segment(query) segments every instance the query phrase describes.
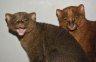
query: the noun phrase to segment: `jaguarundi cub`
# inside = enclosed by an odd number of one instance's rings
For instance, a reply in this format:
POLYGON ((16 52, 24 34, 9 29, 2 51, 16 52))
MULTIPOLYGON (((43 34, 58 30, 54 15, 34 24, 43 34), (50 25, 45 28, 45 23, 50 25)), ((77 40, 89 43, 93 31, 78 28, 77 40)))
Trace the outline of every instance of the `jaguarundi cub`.
POLYGON ((89 61, 86 57, 84 52, 80 46, 77 42, 67 31, 62 28, 60 28, 56 26, 50 24, 44 23, 42 23, 36 22, 36 13, 34 12, 30 13, 24 12, 18 12, 13 14, 7 13, 6 12, 5 18, 6 16, 6 20, 9 30, 9 32, 12 33, 12 34, 17 36, 20 41, 20 42, 22 46, 26 52, 29 58, 30 62, 89 62, 89 61))
POLYGON ((78 6, 70 6, 63 9, 64 10, 58 9, 57 8, 56 13, 59 23, 60 27, 66 29, 68 32, 69 30, 70 35, 71 33, 72 35, 77 41, 81 46, 85 52, 88 58, 93 62, 96 60, 94 60, 95 56, 95 50, 96 36, 96 21, 90 21, 85 18, 85 13, 84 6, 85 5, 81 4, 78 6))

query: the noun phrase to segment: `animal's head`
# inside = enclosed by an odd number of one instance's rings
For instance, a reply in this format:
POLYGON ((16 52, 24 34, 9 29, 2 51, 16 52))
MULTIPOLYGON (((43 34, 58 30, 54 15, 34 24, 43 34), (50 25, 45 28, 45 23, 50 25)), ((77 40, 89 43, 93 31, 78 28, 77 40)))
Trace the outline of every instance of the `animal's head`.
POLYGON ((77 27, 82 23, 80 23, 82 19, 85 19, 85 13, 83 4, 78 5, 80 6, 71 6, 67 7, 62 10, 58 9, 57 8, 56 13, 59 23, 60 27, 64 28, 70 31, 73 31, 79 28, 77 27))
POLYGON ((33 28, 36 21, 36 13, 34 12, 30 13, 22 12, 18 12, 13 14, 7 13, 5 14, 5 18, 7 23, 8 29, 9 27, 9 32, 17 34, 17 35, 22 37, 23 36, 27 33, 31 31, 33 28))

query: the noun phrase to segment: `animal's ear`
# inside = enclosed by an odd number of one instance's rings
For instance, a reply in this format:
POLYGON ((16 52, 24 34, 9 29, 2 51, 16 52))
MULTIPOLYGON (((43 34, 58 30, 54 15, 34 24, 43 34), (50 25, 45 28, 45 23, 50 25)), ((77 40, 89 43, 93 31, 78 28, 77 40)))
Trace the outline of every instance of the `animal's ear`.
POLYGON ((5 15, 5 19, 7 23, 12 19, 13 15, 9 13, 6 13, 5 15))
POLYGON ((81 3, 78 7, 78 11, 81 12, 79 13, 85 15, 84 5, 82 4, 81 3))
POLYGON ((58 17, 62 17, 62 10, 58 9, 56 11, 56 16, 58 17))
POLYGON ((30 12, 31 19, 34 21, 36 21, 36 14, 37 13, 33 12, 31 14, 30 12))

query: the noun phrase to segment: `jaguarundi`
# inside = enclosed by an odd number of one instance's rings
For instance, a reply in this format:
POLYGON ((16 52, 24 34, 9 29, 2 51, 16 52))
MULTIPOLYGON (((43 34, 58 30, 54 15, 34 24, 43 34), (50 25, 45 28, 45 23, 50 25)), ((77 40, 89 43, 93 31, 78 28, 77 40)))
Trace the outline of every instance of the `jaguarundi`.
POLYGON ((22 46, 26 52, 29 58, 30 62, 89 62, 88 58, 86 58, 84 51, 82 49, 75 39, 65 30, 62 28, 60 28, 51 24, 37 22, 36 19, 36 13, 34 12, 30 13, 24 12, 18 12, 13 14, 7 13, 6 12, 5 16, 8 28, 9 28, 9 32, 12 33, 12 34, 17 36, 20 41, 20 42, 22 46))
POLYGON ((94 60, 96 53, 95 55, 95 50, 96 36, 96 21, 91 21, 86 19, 85 14, 84 6, 85 5, 81 4, 78 6, 70 6, 63 9, 64 10, 58 9, 56 10, 56 14, 59 22, 59 26, 62 28, 66 29, 77 41, 81 46, 85 52, 87 56, 91 61, 92 62, 96 61, 94 60))

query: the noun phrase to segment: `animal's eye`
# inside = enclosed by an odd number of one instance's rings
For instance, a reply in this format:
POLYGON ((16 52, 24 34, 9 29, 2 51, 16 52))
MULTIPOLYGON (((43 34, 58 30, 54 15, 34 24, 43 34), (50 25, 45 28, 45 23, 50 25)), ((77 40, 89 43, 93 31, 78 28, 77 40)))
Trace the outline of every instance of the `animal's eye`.
POLYGON ((79 17, 80 16, 75 16, 75 19, 78 19, 79 17))
POLYGON ((13 20, 15 24, 16 23, 19 21, 16 19, 13 20))
POLYGON ((22 20, 25 21, 29 21, 26 19, 22 20))
POLYGON ((67 20, 65 17, 64 20, 67 20))
POLYGON ((16 18, 14 18, 13 21, 15 22, 20 21, 16 18))
POLYGON ((64 18, 64 21, 67 22, 67 18, 64 18))

